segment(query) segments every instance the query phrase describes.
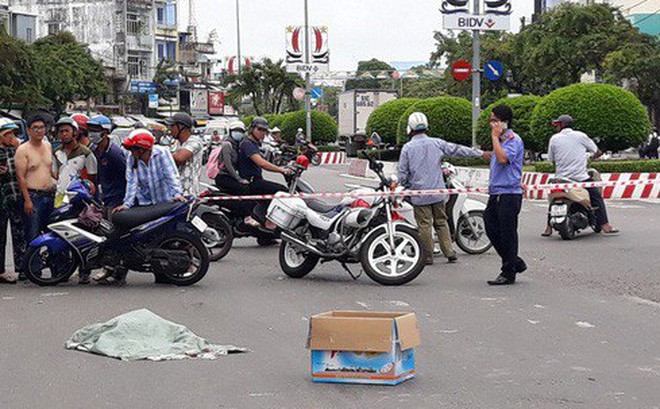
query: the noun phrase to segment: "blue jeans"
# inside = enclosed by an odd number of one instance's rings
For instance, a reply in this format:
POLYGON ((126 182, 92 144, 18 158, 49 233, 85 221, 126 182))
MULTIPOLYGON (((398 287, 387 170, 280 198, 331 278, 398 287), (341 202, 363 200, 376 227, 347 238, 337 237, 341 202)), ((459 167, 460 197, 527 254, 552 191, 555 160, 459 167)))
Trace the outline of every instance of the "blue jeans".
POLYGON ((34 191, 30 190, 29 193, 34 209, 34 213, 30 216, 24 214, 26 239, 28 244, 43 233, 42 232, 46 230, 50 217, 54 209, 54 193, 42 191, 34 191))

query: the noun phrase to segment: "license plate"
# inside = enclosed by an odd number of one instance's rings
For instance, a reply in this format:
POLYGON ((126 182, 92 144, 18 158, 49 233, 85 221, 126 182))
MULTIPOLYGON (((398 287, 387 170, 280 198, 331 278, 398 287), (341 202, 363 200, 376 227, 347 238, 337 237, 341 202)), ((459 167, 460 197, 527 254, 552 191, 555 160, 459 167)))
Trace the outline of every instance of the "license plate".
POLYGON ((208 228, 208 224, 203 221, 202 219, 197 216, 195 216, 192 220, 191 222, 196 229, 203 233, 208 228))
POLYGON ((556 205, 551 207, 551 216, 554 217, 563 217, 567 215, 567 205, 556 205))

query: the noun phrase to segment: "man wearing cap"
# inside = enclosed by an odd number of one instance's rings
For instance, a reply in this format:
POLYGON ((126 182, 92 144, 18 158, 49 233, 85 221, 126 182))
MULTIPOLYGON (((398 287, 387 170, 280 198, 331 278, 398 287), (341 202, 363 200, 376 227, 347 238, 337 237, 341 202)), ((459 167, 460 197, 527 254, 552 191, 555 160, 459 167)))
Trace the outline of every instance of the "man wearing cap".
MULTIPOLYGON (((398 167, 399 181, 402 186, 414 190, 432 190, 445 188, 442 170, 442 162, 445 157, 476 157, 485 156, 483 151, 447 142, 439 138, 431 138, 426 134, 429 129, 428 120, 425 114, 417 112, 410 115, 408 122, 410 141, 402 148, 398 167)), ((427 265, 433 264, 433 249, 432 228, 434 228, 439 239, 442 252, 449 262, 457 262, 457 255, 453 248, 445 207, 449 195, 443 194, 438 195, 414 196, 411 199, 414 209, 414 213, 422 239, 424 243, 427 265)))
POLYGON ((173 137, 177 142, 174 148, 173 158, 178 167, 184 196, 193 197, 197 197, 201 192, 200 178, 202 170, 204 145, 202 140, 199 136, 191 134, 195 123, 192 117, 186 113, 180 112, 165 120, 173 137))
POLYGON ((98 162, 98 179, 101 192, 101 197, 103 204, 107 209, 111 210, 122 204, 126 190, 126 154, 121 148, 111 141, 109 136, 112 129, 112 123, 110 119, 103 115, 92 116, 88 123, 88 129, 90 141, 90 148, 93 152, 98 162))
MULTIPOLYGON (((584 133, 571 129, 574 119, 568 115, 561 115, 552 122, 558 132, 550 138, 548 152, 548 160, 556 165, 556 176, 578 182, 587 182, 592 180, 587 170, 589 154, 592 159, 596 159, 602 155, 596 144, 584 133)), ((596 223, 602 230, 603 234, 615 234, 619 231, 609 224, 605 203, 600 192, 599 188, 587 188, 596 218, 596 223)), ((552 227, 548 224, 542 236, 547 237, 552 234, 552 227)))
POLYGON ((14 264, 15 271, 20 275, 27 246, 25 235, 22 206, 22 199, 16 171, 15 162, 16 151, 20 143, 17 134, 20 128, 12 121, 5 118, 0 118, 0 283, 14 284, 17 280, 16 276, 5 270, 5 259, 7 240, 7 228, 10 223, 12 237, 14 264))

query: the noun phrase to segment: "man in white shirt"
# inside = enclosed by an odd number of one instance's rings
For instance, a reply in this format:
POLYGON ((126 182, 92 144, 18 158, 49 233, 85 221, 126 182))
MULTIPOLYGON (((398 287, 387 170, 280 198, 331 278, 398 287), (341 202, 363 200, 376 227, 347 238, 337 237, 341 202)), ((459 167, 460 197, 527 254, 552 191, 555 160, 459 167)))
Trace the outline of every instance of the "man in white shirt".
MULTIPOLYGON (((589 155, 594 159, 603 155, 596 144, 584 133, 571 129, 574 119, 568 115, 562 115, 552 122, 558 132, 550 139, 548 151, 548 160, 554 163, 556 168, 556 176, 578 182, 592 181, 587 171, 589 155)), ((605 203, 598 188, 587 188, 596 219, 597 225, 601 227, 603 233, 608 234, 618 233, 618 230, 609 224, 605 203)), ((547 237, 552 234, 552 228, 548 225, 542 236, 547 237)))

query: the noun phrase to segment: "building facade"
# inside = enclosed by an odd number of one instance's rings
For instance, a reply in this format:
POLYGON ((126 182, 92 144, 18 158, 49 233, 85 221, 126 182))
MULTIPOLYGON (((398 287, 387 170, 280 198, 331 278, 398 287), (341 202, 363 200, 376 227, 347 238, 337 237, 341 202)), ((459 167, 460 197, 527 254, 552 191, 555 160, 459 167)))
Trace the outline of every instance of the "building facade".
POLYGON ((38 37, 37 30, 37 15, 32 13, 24 12, 17 10, 10 6, 9 0, 0 0, 0 30, 7 34, 30 43, 34 41, 38 37))

